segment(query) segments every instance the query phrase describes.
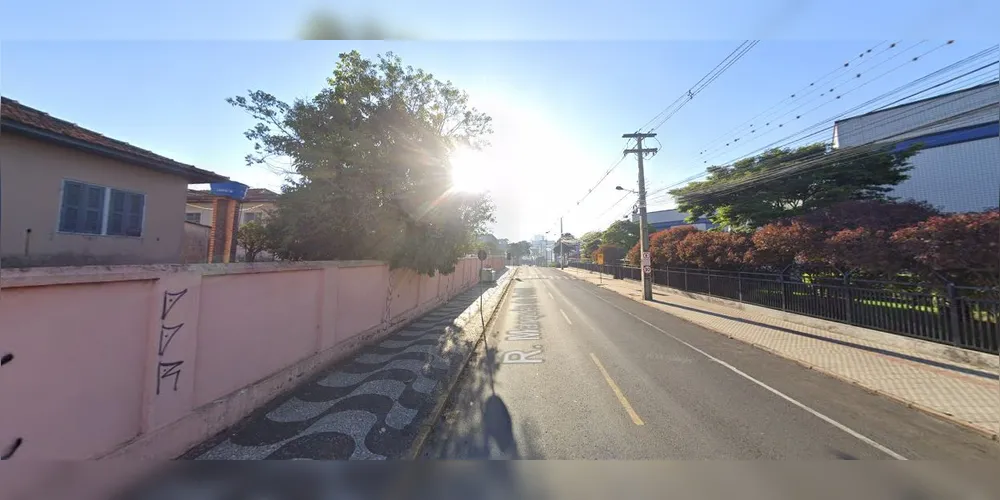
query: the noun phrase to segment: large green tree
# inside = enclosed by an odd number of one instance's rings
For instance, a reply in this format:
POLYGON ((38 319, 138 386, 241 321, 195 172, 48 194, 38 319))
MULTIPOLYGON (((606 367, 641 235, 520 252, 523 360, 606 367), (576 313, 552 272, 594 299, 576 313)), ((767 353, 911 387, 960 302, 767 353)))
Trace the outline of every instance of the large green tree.
POLYGON ((603 232, 602 239, 603 244, 616 246, 621 248, 628 249, 632 248, 638 241, 640 232, 639 223, 628 220, 616 220, 603 232))
POLYGON ((908 178, 907 172, 913 167, 907 162, 917 150, 916 146, 897 153, 884 146, 865 146, 853 148, 833 149, 821 143, 795 148, 775 148, 753 157, 741 160, 730 165, 709 167, 707 179, 669 192, 677 201, 679 210, 690 214, 689 221, 705 216, 720 226, 729 226, 738 231, 748 231, 780 219, 803 214, 844 201, 855 200, 884 200, 893 187, 908 178))
POLYGON ((516 260, 530 255, 531 251, 531 244, 528 242, 523 240, 518 242, 510 244, 508 248, 511 253, 513 258, 516 260))
POLYGON ((553 255, 560 258, 564 249, 567 255, 571 255, 576 252, 574 250, 574 245, 579 243, 572 233, 566 232, 561 235, 555 242, 553 246, 553 255))
POLYGON ((500 255, 500 246, 499 241, 492 233, 486 233, 478 236, 478 242, 477 247, 486 250, 489 255, 500 255))
POLYGON ((442 82, 425 71, 407 66, 390 53, 369 61, 355 51, 341 54, 326 87, 313 97, 288 104, 261 90, 226 100, 249 114, 258 122, 244 134, 253 142, 254 152, 246 157, 249 164, 269 163, 274 157, 289 161, 290 175, 267 227, 277 256, 290 260, 381 259, 396 267, 406 267, 428 274, 453 271, 457 259, 473 249, 476 237, 492 219, 493 206, 485 195, 456 192, 450 185, 449 154, 459 147, 482 147, 491 131, 490 118, 469 105, 467 95, 448 82, 442 82))
POLYGON ((602 232, 598 231, 591 231, 582 235, 580 239, 581 253, 588 258, 602 245, 602 232))

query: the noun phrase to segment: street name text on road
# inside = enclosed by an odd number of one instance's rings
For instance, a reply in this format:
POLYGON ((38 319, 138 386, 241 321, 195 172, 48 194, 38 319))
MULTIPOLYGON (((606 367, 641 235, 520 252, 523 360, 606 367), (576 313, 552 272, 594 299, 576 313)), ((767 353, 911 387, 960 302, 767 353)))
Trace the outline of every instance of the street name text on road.
MULTIPOLYGON (((530 341, 537 342, 541 340, 540 321, 540 313, 535 289, 530 287, 516 288, 513 293, 513 305, 511 310, 516 316, 514 328, 505 333, 504 340, 510 342, 517 342, 530 341)), ((542 344, 533 344, 531 350, 507 350, 500 353, 500 364, 532 364, 544 362, 542 344)))

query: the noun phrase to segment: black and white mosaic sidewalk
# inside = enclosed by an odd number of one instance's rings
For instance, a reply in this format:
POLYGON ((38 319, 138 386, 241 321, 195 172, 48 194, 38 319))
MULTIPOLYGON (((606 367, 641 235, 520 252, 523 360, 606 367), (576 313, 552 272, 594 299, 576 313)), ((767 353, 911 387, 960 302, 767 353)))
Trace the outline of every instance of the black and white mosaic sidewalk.
MULTIPOLYGON (((480 286, 477 285, 423 316, 379 343, 364 349, 333 369, 303 384, 259 410, 232 429, 192 449, 180 458, 206 460, 313 459, 349 459, 354 460, 399 458, 408 451, 422 423, 432 410, 438 395, 477 341, 481 328, 479 313, 480 286)), ((487 319, 512 273, 508 271, 493 286, 483 285, 483 302, 487 319)))

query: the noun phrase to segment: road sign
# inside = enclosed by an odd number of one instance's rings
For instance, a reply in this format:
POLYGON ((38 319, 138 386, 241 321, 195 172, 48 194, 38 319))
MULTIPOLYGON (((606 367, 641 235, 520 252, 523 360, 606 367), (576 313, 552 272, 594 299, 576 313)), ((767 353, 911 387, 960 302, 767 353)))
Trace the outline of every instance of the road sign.
POLYGON ((643 266, 642 270, 643 274, 650 274, 651 272, 651 266, 643 266))
POLYGON ((603 253, 598 253, 596 257, 597 259, 597 264, 602 265, 604 264, 604 257, 603 253))
POLYGON ((484 261, 487 259, 488 255, 486 251, 482 249, 481 248, 478 252, 478 256, 479 260, 484 261))
MULTIPOLYGON (((642 252, 641 257, 641 264, 643 268, 651 267, 651 257, 650 252, 642 252)), ((647 272, 649 271, 645 271, 643 272, 647 272)))

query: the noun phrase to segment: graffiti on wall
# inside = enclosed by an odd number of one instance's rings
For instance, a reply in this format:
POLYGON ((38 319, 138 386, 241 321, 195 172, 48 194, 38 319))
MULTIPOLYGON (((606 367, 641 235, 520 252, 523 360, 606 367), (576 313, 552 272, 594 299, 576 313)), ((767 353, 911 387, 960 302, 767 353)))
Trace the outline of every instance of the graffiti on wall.
POLYGON ((158 356, 156 386, 156 395, 160 394, 164 387, 172 387, 172 391, 177 391, 179 378, 181 373, 181 367, 185 362, 181 360, 169 360, 168 353, 171 342, 182 330, 184 323, 178 323, 170 326, 168 318, 172 310, 180 301, 189 290, 185 289, 177 292, 164 291, 161 310, 158 343, 158 356), (170 379, 170 382, 163 382, 170 379))
MULTIPOLYGON (((4 450, 0 451, 0 460, 6 460, 12 457, 17 450, 23 443, 23 439, 19 437, 14 439, 12 443, 7 446, 4 450)), ((0 357, 0 367, 9 364, 14 358, 13 353, 5 352, 0 357)))

